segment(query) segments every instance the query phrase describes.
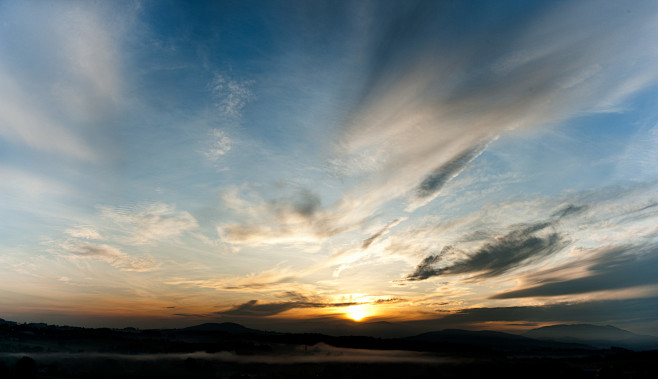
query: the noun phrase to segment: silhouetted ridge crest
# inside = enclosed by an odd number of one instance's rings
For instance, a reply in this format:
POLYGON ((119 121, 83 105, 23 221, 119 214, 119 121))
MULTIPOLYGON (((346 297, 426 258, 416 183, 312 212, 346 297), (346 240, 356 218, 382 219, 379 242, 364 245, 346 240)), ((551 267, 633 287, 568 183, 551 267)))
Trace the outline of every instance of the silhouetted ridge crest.
POLYGON ((251 329, 236 323, 226 322, 224 323, 206 323, 198 325, 188 327, 181 329, 187 331, 200 331, 219 332, 223 332, 233 334, 256 333, 263 333, 261 330, 251 329))
POLYGON ((533 329, 525 333, 525 336, 542 340, 549 340, 563 342, 572 342, 583 343, 600 348, 620 347, 633 350, 641 350, 658 349, 658 337, 643 335, 639 335, 626 330, 609 325, 603 326, 588 324, 560 324, 533 329))

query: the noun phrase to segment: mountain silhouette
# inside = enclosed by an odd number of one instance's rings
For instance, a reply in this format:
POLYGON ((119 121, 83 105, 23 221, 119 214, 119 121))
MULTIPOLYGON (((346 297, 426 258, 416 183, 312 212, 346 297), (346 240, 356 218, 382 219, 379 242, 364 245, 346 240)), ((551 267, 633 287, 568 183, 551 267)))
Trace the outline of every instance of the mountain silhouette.
POLYGON ((477 346, 502 350, 535 349, 565 349, 569 350, 578 349, 584 349, 589 350, 593 347, 584 344, 554 341, 546 341, 518 335, 494 331, 474 331, 455 329, 446 329, 446 330, 424 333, 406 339, 418 341, 436 342, 477 346))
POLYGON ((223 323, 206 323, 198 325, 187 327, 181 330, 188 331, 197 331, 216 332, 220 332, 232 334, 262 334, 267 332, 254 329, 248 328, 236 323, 227 322, 223 323))
POLYGON ((533 329, 525 333, 524 336, 542 340, 549 340, 561 342, 581 343, 593 346, 599 348, 604 348, 619 347, 632 350, 647 350, 658 349, 658 337, 640 335, 610 325, 604 326, 585 324, 560 324, 533 329))

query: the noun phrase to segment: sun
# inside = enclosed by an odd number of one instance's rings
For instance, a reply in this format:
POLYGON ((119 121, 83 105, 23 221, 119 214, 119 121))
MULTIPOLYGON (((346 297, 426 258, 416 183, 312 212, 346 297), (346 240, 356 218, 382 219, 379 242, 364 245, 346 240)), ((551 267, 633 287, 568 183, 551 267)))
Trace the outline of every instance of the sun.
POLYGON ((347 307, 345 311, 345 315, 354 321, 359 322, 370 315, 367 304, 361 305, 355 305, 347 307))

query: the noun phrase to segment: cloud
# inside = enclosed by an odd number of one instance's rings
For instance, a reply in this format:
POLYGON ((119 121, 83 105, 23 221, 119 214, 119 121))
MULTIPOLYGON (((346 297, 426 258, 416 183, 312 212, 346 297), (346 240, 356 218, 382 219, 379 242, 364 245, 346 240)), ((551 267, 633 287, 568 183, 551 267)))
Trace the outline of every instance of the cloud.
POLYGON ((205 157, 214 162, 218 161, 221 157, 225 155, 231 150, 233 142, 226 134, 224 131, 217 129, 213 129, 211 132, 211 145, 204 153, 205 157))
POLYGON ((208 317, 208 315, 204 314, 197 314, 179 313, 174 313, 173 316, 183 317, 200 318, 204 317, 208 317))
POLYGON ((421 183, 415 190, 411 200, 411 203, 407 209, 408 211, 412 211, 418 207, 425 204, 433 199, 439 192, 444 185, 457 176, 465 169, 468 164, 484 152, 489 143, 488 142, 474 145, 468 148, 447 162, 432 171, 421 183))
POLYGON ((129 242, 138 245, 148 245, 175 238, 185 233, 198 228, 198 223, 192 215, 185 211, 176 211, 175 206, 161 203, 155 203, 134 207, 122 207, 115 208, 104 206, 100 208, 102 216, 111 220, 115 223, 126 228, 129 235, 129 242))
POLYGON ((610 323, 625 322, 629 320, 640 321, 655 320, 655 310, 658 305, 658 298, 642 298, 618 300, 609 300, 569 303, 561 303, 538 306, 527 306, 480 308, 472 308, 462 309, 455 313, 442 318, 436 322, 444 325, 451 324, 469 324, 483 322, 501 321, 554 322, 567 322, 610 323))
POLYGON ((241 189, 233 188, 224 193, 222 197, 224 204, 243 218, 243 222, 218 225, 217 232, 225 243, 250 245, 254 246, 287 243, 293 243, 312 244, 343 231, 345 227, 334 221, 322 206, 320 196, 311 191, 304 189, 298 189, 288 196, 270 200, 266 200, 254 193, 245 194, 241 189))
MULTIPOLYGON (((264 220, 245 218, 220 225, 218 231, 225 242, 237 244, 304 243, 320 242, 332 236, 361 228, 396 200, 409 199, 409 213, 433 200, 442 188, 487 148, 487 142, 516 131, 548 128, 576 116, 609 110, 618 106, 630 96, 656 83, 658 55, 645 36, 656 34, 656 24, 651 20, 656 11, 650 3, 637 3, 631 15, 620 5, 601 6, 590 2, 541 5, 524 15, 523 22, 510 22, 510 9, 505 7, 475 14, 467 9, 441 2, 419 2, 392 8, 378 3, 367 5, 368 23, 360 26, 358 55, 348 57, 360 62, 350 80, 350 109, 340 109, 341 119, 328 162, 331 171, 350 184, 336 201, 313 213, 313 217, 284 220, 270 215, 264 220), (606 97, 610 93, 624 93, 613 98, 606 97)), ((254 208, 270 212, 257 198, 251 202, 254 208)))
POLYGON ((240 117, 242 109, 252 100, 254 99, 254 95, 251 89, 253 82, 236 80, 231 78, 226 75, 216 74, 210 84, 210 88, 213 95, 217 102, 216 106, 224 116, 240 117))
POLYGON ((476 278, 485 278, 498 276, 532 261, 536 261, 560 250, 565 246, 564 238, 554 231, 538 237, 537 233, 551 226, 550 222, 544 222, 513 230, 478 249, 475 253, 469 255, 464 259, 460 259, 452 246, 444 246, 440 253, 428 256, 420 262, 412 274, 407 275, 406 279, 412 281, 425 280, 435 276, 477 273, 476 278))
MULTIPOLYGON (((70 194, 75 193, 74 189, 62 182, 47 177, 6 165, 0 163, 0 177, 4 178, 0 184, 0 189, 5 195, 14 199, 14 203, 19 199, 28 203, 34 205, 36 201, 49 197, 57 197, 70 194)), ((2 204, 6 206, 9 204, 2 204)))
POLYGON ((303 285, 295 283, 290 283, 290 281, 302 275, 303 272, 275 267, 258 273, 254 273, 242 276, 229 276, 215 279, 197 280, 173 280, 166 282, 166 284, 175 285, 190 285, 203 288, 208 288, 226 291, 260 291, 285 290, 289 291, 298 287, 303 287, 303 285))
POLYGON ((117 111, 121 99, 123 79, 121 69, 123 61, 122 46, 132 10, 126 9, 118 12, 114 5, 58 3, 46 8, 31 3, 9 2, 2 5, 0 20, 3 29, 0 35, 0 55, 7 57, 0 65, 0 138, 42 152, 87 161, 95 161, 99 159, 102 146, 94 146, 93 142, 110 115, 117 111))
POLYGON ((297 300, 266 303, 262 303, 257 300, 253 300, 237 305, 226 311, 216 312, 220 315, 243 316, 272 316, 292 309, 307 308, 339 308, 367 304, 387 304, 400 302, 405 300, 397 298, 391 298, 379 299, 369 302, 352 302, 354 301, 339 302, 310 301, 307 297, 296 295, 297 300))
POLYGON ((638 4, 632 15, 613 5, 606 7, 587 2, 563 4, 528 15, 523 24, 512 22, 503 8, 480 14, 468 30, 459 27, 463 9, 438 2, 422 2, 406 8, 396 9, 395 17, 380 17, 370 30, 371 43, 365 53, 364 71, 366 78, 362 83, 361 94, 345 123, 336 146, 334 163, 345 172, 353 171, 353 162, 368 156, 366 170, 359 173, 362 180, 343 196, 334 214, 355 214, 353 218, 366 219, 390 201, 405 196, 411 196, 410 212, 431 199, 443 185, 462 170, 484 149, 483 142, 516 130, 546 128, 578 115, 610 109, 613 103, 618 105, 632 93, 648 88, 656 82, 658 75, 653 68, 658 61, 655 49, 647 49, 647 31, 656 32, 656 23, 650 20, 656 9, 648 3, 638 4), (627 92, 611 101, 605 95, 626 87, 635 82, 627 92))
POLYGON ((562 218, 564 217, 576 215, 588 209, 588 206, 586 205, 577 206, 572 204, 567 204, 562 208, 557 211, 552 215, 553 217, 562 218))
POLYGON ((155 270, 159 265, 150 257, 132 257, 116 248, 105 244, 95 244, 83 242, 72 241, 68 241, 59 245, 63 250, 71 254, 73 258, 94 259, 103 261, 123 271, 134 271, 143 272, 155 270))
POLYGON ((329 303, 325 303, 298 301, 266 303, 260 303, 256 300, 252 300, 236 306, 226 311, 218 312, 216 313, 221 315, 244 316, 272 316, 292 309, 301 308, 318 308, 341 307, 345 307, 360 304, 355 302, 329 303))
POLYGON ((95 228, 88 226, 77 226, 77 227, 65 230, 65 233, 74 238, 98 240, 102 238, 99 232, 95 228))
POLYGON ((399 218, 392 221, 385 226, 381 229, 366 239, 362 242, 361 249, 364 250, 368 248, 369 246, 383 235, 391 228, 398 224, 406 219, 407 218, 399 218))
POLYGON ((587 266, 584 276, 573 278, 560 278, 561 268, 554 268, 546 273, 538 273, 537 278, 529 277, 530 282, 538 279, 541 284, 498 294, 491 297, 493 299, 506 299, 532 297, 550 297, 604 291, 647 285, 658 285, 658 278, 655 270, 658 265, 658 245, 653 244, 641 246, 615 246, 598 248, 591 251, 581 251, 582 254, 593 254, 594 257, 579 260, 579 266, 587 266))
POLYGON ((0 92, 0 137, 11 142, 23 144, 33 149, 49 153, 55 153, 79 159, 95 160, 96 154, 81 138, 40 111, 33 111, 34 108, 38 108, 38 104, 29 104, 21 101, 22 94, 20 90, 11 91, 11 87, 16 88, 18 87, 8 82, 0 75, 0 88, 10 88, 9 93, 0 92))

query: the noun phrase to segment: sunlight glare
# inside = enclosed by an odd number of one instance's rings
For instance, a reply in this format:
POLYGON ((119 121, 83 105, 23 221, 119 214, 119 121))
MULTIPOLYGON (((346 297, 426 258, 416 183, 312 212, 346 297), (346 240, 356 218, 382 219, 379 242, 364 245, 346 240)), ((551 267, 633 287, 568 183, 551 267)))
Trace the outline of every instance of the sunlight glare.
POLYGON ((353 320, 358 322, 362 320, 370 315, 370 312, 368 312, 367 305, 363 304, 364 305, 354 305, 347 308, 345 313, 347 317, 353 320))

